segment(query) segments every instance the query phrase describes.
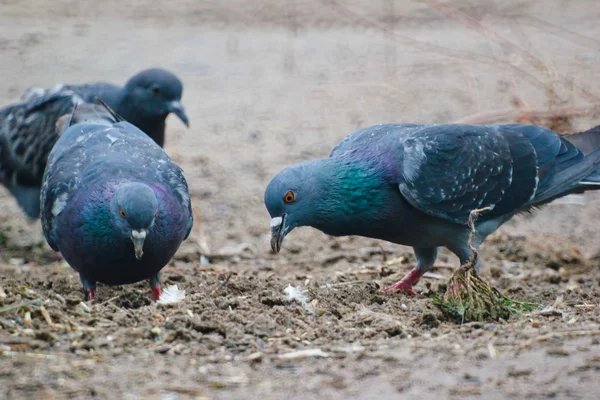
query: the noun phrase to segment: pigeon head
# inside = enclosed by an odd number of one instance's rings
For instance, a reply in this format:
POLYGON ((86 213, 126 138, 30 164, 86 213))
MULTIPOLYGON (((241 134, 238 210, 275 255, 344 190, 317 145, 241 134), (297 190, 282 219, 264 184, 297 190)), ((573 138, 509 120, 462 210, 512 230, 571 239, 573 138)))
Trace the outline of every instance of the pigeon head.
POLYGON ((150 187, 145 184, 136 182, 131 182, 120 185, 116 190, 113 201, 112 208, 113 215, 122 234, 130 238, 134 245, 135 255, 138 260, 142 259, 144 242, 158 212, 158 202, 154 193, 150 187))
POLYGON ((189 127, 189 120, 181 103, 183 88, 181 81, 172 73, 163 69, 154 68, 142 71, 131 78, 124 87, 127 103, 131 104, 135 112, 149 118, 160 118, 164 119, 171 113, 177 115, 186 126, 189 127))
POLYGON ((377 174, 377 169, 370 165, 352 160, 333 158, 308 161, 291 166, 278 173, 271 181, 265 190, 264 199, 265 205, 271 217, 271 249, 279 253, 284 237, 296 227, 310 226, 330 235, 337 236, 367 234, 373 229, 388 220, 394 209, 387 204, 396 204, 391 200, 399 197, 396 186, 377 174))
POLYGON ((299 226, 312 225, 318 211, 313 201, 318 199, 319 185, 315 185, 316 181, 313 172, 318 171, 313 167, 314 162, 306 162, 291 166, 283 170, 274 177, 265 190, 264 201, 271 218, 271 247, 274 252, 279 252, 284 238, 290 231, 299 226))

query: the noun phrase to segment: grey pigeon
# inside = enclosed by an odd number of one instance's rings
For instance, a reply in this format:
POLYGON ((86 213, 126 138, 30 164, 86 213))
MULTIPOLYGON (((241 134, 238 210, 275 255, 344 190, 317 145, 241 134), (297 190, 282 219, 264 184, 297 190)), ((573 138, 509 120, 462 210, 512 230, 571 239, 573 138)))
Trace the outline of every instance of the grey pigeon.
POLYGON ((181 244, 189 235, 193 222, 188 186, 181 170, 157 144, 135 126, 122 120, 115 114, 99 105, 85 103, 77 107, 67 128, 56 143, 49 155, 43 179, 41 198, 41 216, 43 232, 48 243, 55 251, 60 251, 65 260, 78 272, 89 299, 96 298, 96 281, 112 285, 129 284, 149 278, 155 301, 160 297, 159 271, 169 262, 181 244))
POLYGON ((271 248, 278 253, 285 236, 297 226, 311 226, 333 236, 357 235, 384 240, 413 247, 418 263, 402 280, 385 290, 414 294, 413 285, 434 265, 439 247, 446 247, 465 264, 471 258, 472 252, 468 245, 468 219, 471 211, 488 207, 492 209, 479 215, 476 226, 475 249, 488 236, 516 214, 531 210, 566 195, 600 188, 600 144, 595 146, 598 128, 577 135, 573 140, 587 147, 584 152, 566 139, 545 128, 525 125, 434 125, 397 124, 368 127, 349 135, 335 147, 328 158, 304 162, 288 167, 275 176, 266 188, 264 200, 271 218, 271 248))
POLYGON ((63 130, 67 115, 72 111, 74 105, 85 102, 97 103, 97 96, 103 99, 122 116, 152 137, 162 147, 164 143, 165 120, 170 111, 179 116, 185 124, 189 126, 188 119, 180 102, 182 87, 180 80, 170 72, 160 69, 151 69, 141 72, 131 78, 123 88, 105 83, 82 85, 60 85, 50 90, 32 88, 23 95, 20 103, 0 109, 0 182, 8 188, 28 217, 35 219, 39 217, 39 202, 41 181, 48 154, 63 130))
POLYGON ((34 219, 39 217, 40 209, 40 188, 48 154, 62 131, 66 116, 70 113, 75 105, 84 102, 81 98, 68 90, 56 93, 49 93, 32 98, 25 102, 0 109, 0 181, 15 197, 17 201, 28 217, 34 219))
POLYGON ((175 113, 189 128, 189 120, 181 103, 183 88, 181 81, 172 73, 163 69, 153 68, 142 71, 130 78, 122 88, 112 84, 103 82, 79 85, 60 84, 49 90, 38 88, 30 88, 22 97, 22 101, 27 101, 50 94, 66 91, 74 93, 89 103, 97 103, 97 98, 101 98, 105 102, 119 115, 146 133, 157 143, 162 147, 164 146, 165 120, 170 113, 175 113))

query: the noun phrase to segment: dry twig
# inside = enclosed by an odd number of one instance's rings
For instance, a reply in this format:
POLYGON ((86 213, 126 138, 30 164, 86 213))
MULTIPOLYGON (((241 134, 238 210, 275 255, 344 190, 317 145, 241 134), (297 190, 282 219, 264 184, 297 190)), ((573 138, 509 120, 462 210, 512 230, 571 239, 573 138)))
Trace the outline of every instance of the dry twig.
POLYGON ((234 273, 230 272, 223 281, 219 283, 219 284, 215 289, 211 291, 209 295, 211 296, 215 296, 220 289, 226 285, 229 281, 233 274, 234 273))

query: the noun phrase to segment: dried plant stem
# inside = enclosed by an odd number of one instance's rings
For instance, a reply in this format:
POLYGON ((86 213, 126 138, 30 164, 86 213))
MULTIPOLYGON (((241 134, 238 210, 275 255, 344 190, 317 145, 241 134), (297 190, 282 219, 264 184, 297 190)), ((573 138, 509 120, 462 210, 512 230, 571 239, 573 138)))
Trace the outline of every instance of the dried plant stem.
POLYGON ((215 296, 219 290, 227 284, 231 278, 233 274, 234 273, 229 273, 223 281, 219 283, 219 284, 215 289, 211 291, 209 295, 211 296, 215 296))
POLYGON ((556 332, 552 332, 547 334, 541 335, 527 341, 519 346, 523 348, 528 347, 532 345, 536 342, 543 342, 552 339, 557 339, 568 338, 586 336, 596 336, 600 335, 600 330, 578 330, 576 331, 556 332))
POLYGON ((381 250, 382 254, 383 262, 387 262, 388 259, 387 254, 381 243, 382 242, 378 242, 378 246, 381 250))
POLYGON ((10 305, 0 308, 0 313, 6 312, 14 309, 18 309, 22 307, 34 305, 38 305, 42 303, 42 299, 36 299, 28 301, 27 301, 20 303, 10 305))
POLYGON ((472 252, 471 259, 454 272, 449 281, 447 286, 447 290, 444 296, 444 301, 447 305, 451 305, 452 312, 457 314, 461 317, 461 322, 480 321, 490 319, 509 318, 509 310, 499 302, 500 297, 499 292, 478 276, 475 269, 479 255, 477 250, 473 245, 473 240, 476 233, 475 222, 479 214, 492 208, 488 207, 480 209, 474 210, 469 214, 468 225, 470 229, 468 245, 472 252))
MULTIPOLYGON (((550 68, 550 64, 540 59, 522 47, 499 34, 491 28, 486 26, 467 14, 447 4, 443 4, 436 0, 425 0, 426 4, 449 17, 461 23, 470 29, 483 35, 489 40, 495 43, 508 51, 517 55, 545 75, 556 80, 560 79, 563 83, 567 80, 558 74, 555 70, 550 68)), ((582 87, 573 84, 571 85, 583 98, 592 103, 596 103, 599 99, 582 87)))

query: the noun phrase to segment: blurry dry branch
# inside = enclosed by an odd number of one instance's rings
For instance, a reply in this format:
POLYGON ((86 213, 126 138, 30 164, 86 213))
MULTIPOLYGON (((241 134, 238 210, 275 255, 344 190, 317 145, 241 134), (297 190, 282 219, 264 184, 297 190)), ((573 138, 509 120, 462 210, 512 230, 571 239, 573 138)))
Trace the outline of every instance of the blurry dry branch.
MULTIPOLYGON (((540 59, 528 51, 517 44, 502 36, 492 29, 484 25, 467 14, 457 9, 446 4, 443 4, 436 0, 425 0, 426 4, 449 17, 461 23, 467 27, 485 36, 486 38, 500 46, 506 51, 516 55, 544 74, 548 80, 566 82, 565 78, 559 75, 555 69, 551 68, 551 64, 540 59)), ((583 88, 578 86, 571 82, 568 84, 581 95, 581 97, 592 103, 598 103, 600 99, 583 88)))
MULTIPOLYGON (((439 45, 401 35, 376 22, 370 20, 359 13, 354 11, 342 3, 335 0, 324 0, 324 2, 331 6, 344 15, 350 18, 357 24, 366 28, 373 28, 386 34, 388 38, 405 46, 409 46, 422 51, 427 52, 446 57, 452 58, 461 62, 467 61, 476 62, 493 66, 497 66, 501 65, 519 73, 522 77, 527 78, 530 83, 542 89, 547 89, 548 86, 546 81, 535 74, 522 68, 518 65, 507 58, 483 55, 463 50, 447 48, 439 45)), ((595 99, 595 102, 600 102, 600 99, 595 99)))

